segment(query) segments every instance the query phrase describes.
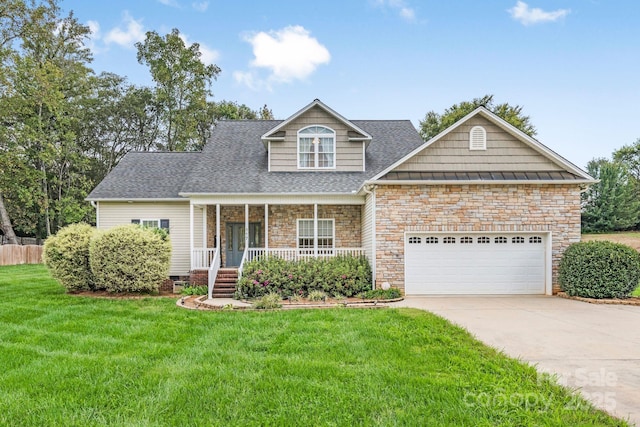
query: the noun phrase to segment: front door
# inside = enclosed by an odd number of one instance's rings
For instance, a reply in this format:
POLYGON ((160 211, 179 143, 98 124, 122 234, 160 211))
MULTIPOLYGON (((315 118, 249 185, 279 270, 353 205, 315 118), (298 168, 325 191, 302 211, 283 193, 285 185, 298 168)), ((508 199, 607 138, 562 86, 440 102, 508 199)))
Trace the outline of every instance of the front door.
MULTIPOLYGON (((245 223, 227 223, 226 228, 226 267, 236 267, 240 265, 245 248, 245 223)), ((260 223, 249 223, 249 247, 260 247, 261 240, 260 237, 261 236, 260 223)))

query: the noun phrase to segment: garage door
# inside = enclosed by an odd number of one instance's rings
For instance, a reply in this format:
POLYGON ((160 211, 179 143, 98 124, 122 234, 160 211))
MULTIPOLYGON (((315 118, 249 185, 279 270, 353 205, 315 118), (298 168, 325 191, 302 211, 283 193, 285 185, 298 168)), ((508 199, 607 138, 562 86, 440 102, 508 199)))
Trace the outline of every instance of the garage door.
POLYGON ((545 294, 545 261, 546 235, 542 234, 413 234, 407 233, 405 243, 405 292, 409 295, 432 294, 545 294))

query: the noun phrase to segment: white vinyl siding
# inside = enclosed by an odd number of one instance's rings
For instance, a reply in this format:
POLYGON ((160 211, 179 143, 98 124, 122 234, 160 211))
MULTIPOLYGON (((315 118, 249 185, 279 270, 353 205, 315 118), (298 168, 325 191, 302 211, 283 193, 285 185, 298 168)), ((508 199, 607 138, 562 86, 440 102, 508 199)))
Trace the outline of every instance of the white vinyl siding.
MULTIPOLYGON (((130 203, 124 202, 109 202, 99 201, 100 217, 97 225, 98 229, 108 229, 118 225, 130 224, 133 219, 169 219, 170 237, 172 248, 172 253, 170 269, 170 275, 187 275, 190 271, 189 212, 189 202, 134 202, 130 203)), ((197 248, 202 241, 202 212, 200 208, 194 208, 194 243, 197 248)))

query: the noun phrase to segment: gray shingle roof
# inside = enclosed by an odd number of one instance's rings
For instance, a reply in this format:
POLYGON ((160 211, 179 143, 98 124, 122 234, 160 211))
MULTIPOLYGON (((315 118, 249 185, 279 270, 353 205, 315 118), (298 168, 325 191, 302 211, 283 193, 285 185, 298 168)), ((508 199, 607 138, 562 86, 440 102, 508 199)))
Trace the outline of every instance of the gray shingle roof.
POLYGON ((201 152, 130 152, 124 156, 118 164, 92 192, 86 198, 90 200, 103 199, 135 199, 146 198, 163 199, 180 198, 179 193, 192 167, 201 157, 201 152))
POLYGON ((366 152, 366 172, 268 172, 267 168, 268 156, 260 137, 281 122, 277 121, 231 121, 219 123, 203 152, 202 158, 184 184, 182 192, 189 193, 350 193, 359 190, 364 181, 374 176, 424 142, 417 133, 410 121, 361 121, 355 120, 351 122, 372 135, 372 140, 366 152))
POLYGON ((423 142, 410 121, 356 120, 351 122, 372 135, 372 140, 366 151, 366 172, 268 172, 268 156, 260 137, 283 121, 273 120, 219 121, 210 140, 202 152, 186 153, 150 152, 132 152, 126 155, 111 172, 88 196, 89 200, 108 199, 178 198, 180 193, 199 193, 203 194, 222 193, 351 193, 360 189, 364 181, 371 178, 422 144, 423 142))

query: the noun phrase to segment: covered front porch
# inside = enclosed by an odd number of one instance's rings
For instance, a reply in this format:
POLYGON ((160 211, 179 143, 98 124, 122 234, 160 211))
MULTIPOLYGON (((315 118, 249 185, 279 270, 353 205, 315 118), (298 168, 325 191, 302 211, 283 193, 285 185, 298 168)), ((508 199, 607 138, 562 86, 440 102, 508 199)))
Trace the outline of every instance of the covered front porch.
POLYGON ((237 268, 239 277, 246 262, 265 256, 276 256, 289 260, 317 257, 332 257, 338 255, 368 256, 362 244, 362 225, 361 220, 362 202, 355 200, 359 203, 345 204, 269 204, 207 203, 202 205, 191 202, 190 210, 191 270, 203 276, 206 270, 209 298, 211 298, 220 268, 237 268))

